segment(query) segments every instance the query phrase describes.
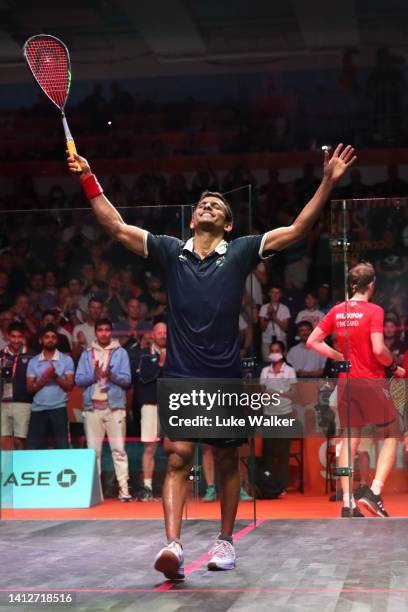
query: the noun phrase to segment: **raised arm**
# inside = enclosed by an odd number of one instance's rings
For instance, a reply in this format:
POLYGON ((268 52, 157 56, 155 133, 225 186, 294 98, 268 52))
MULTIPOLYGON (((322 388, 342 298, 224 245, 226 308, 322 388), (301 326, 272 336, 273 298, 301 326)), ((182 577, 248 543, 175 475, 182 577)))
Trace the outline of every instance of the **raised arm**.
POLYGON ((263 251, 279 251, 303 238, 316 222, 325 204, 331 193, 334 186, 345 172, 354 162, 357 158, 354 154, 354 148, 349 145, 344 148, 342 142, 336 148, 331 158, 326 150, 324 154, 324 175, 321 183, 314 195, 290 226, 278 228, 268 231, 263 251))
MULTIPOLYGON (((146 245, 146 231, 140 228, 126 224, 117 210, 100 190, 100 194, 90 198, 91 205, 99 223, 104 227, 106 231, 127 248, 141 256, 147 256, 146 245)), ((80 177, 81 182, 84 186, 86 180, 91 181, 93 176, 89 165, 86 159, 76 154, 73 156, 68 157, 68 165, 69 169, 72 173, 77 174, 77 164, 78 162, 82 170, 80 177)))

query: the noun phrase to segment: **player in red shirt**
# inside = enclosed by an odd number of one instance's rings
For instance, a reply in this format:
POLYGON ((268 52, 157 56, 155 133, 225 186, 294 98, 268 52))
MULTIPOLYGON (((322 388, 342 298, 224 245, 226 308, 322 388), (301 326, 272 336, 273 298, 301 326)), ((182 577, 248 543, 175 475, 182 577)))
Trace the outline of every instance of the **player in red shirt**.
MULTIPOLYGON (((398 366, 384 342, 383 326, 384 322, 384 310, 379 306, 369 302, 374 292, 375 278, 375 268, 367 261, 352 267, 348 276, 351 298, 345 302, 335 305, 319 323, 308 339, 307 346, 333 360, 342 361, 346 360, 350 365, 349 375, 345 372, 340 373, 338 387, 338 408, 341 427, 344 429, 343 442, 339 459, 339 467, 348 467, 349 460, 348 427, 350 427, 350 456, 354 459, 360 440, 361 430, 364 425, 373 424, 381 429, 384 441, 378 460, 376 472, 371 488, 366 485, 362 487, 359 501, 376 515, 383 517, 389 516, 384 507, 381 495, 382 487, 394 464, 399 436, 397 413, 385 383, 385 368, 390 368, 394 376, 404 377, 405 373, 404 369, 398 366), (333 332, 336 336, 336 341, 340 351, 333 349, 324 340, 333 332)), ((349 476, 342 476, 341 481, 343 492, 342 517, 363 517, 349 489, 349 476)))

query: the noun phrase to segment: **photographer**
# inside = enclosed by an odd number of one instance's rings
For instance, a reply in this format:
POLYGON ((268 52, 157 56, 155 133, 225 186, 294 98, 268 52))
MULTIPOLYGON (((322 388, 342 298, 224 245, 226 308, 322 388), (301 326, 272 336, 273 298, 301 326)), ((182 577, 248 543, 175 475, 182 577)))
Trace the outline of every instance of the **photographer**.
POLYGON ((8 345, 0 352, 1 368, 1 450, 24 450, 30 418, 31 408, 31 397, 27 391, 26 384, 26 374, 29 360, 31 356, 27 351, 25 344, 25 328, 20 322, 14 322, 9 325, 7 330, 8 338, 8 345))

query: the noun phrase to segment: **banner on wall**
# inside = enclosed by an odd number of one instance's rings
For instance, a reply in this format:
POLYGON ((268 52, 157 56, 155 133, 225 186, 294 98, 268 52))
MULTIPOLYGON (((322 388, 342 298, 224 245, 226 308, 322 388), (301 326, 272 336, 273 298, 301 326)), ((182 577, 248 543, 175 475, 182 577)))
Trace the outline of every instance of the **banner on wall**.
POLYGON ((95 453, 94 449, 70 449, 66 450, 0 451, 0 508, 11 508, 15 509, 32 508, 87 508, 101 503, 102 498, 95 453))

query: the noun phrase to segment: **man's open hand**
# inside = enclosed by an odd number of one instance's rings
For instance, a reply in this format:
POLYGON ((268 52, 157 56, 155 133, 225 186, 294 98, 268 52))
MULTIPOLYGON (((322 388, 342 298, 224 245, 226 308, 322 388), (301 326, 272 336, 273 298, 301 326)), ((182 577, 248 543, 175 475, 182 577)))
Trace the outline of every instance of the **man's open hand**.
POLYGON ((336 148, 330 159, 330 153, 326 150, 324 154, 324 177, 334 182, 337 182, 350 166, 354 163, 357 158, 354 154, 355 150, 351 145, 347 145, 344 149, 341 142, 336 148))

